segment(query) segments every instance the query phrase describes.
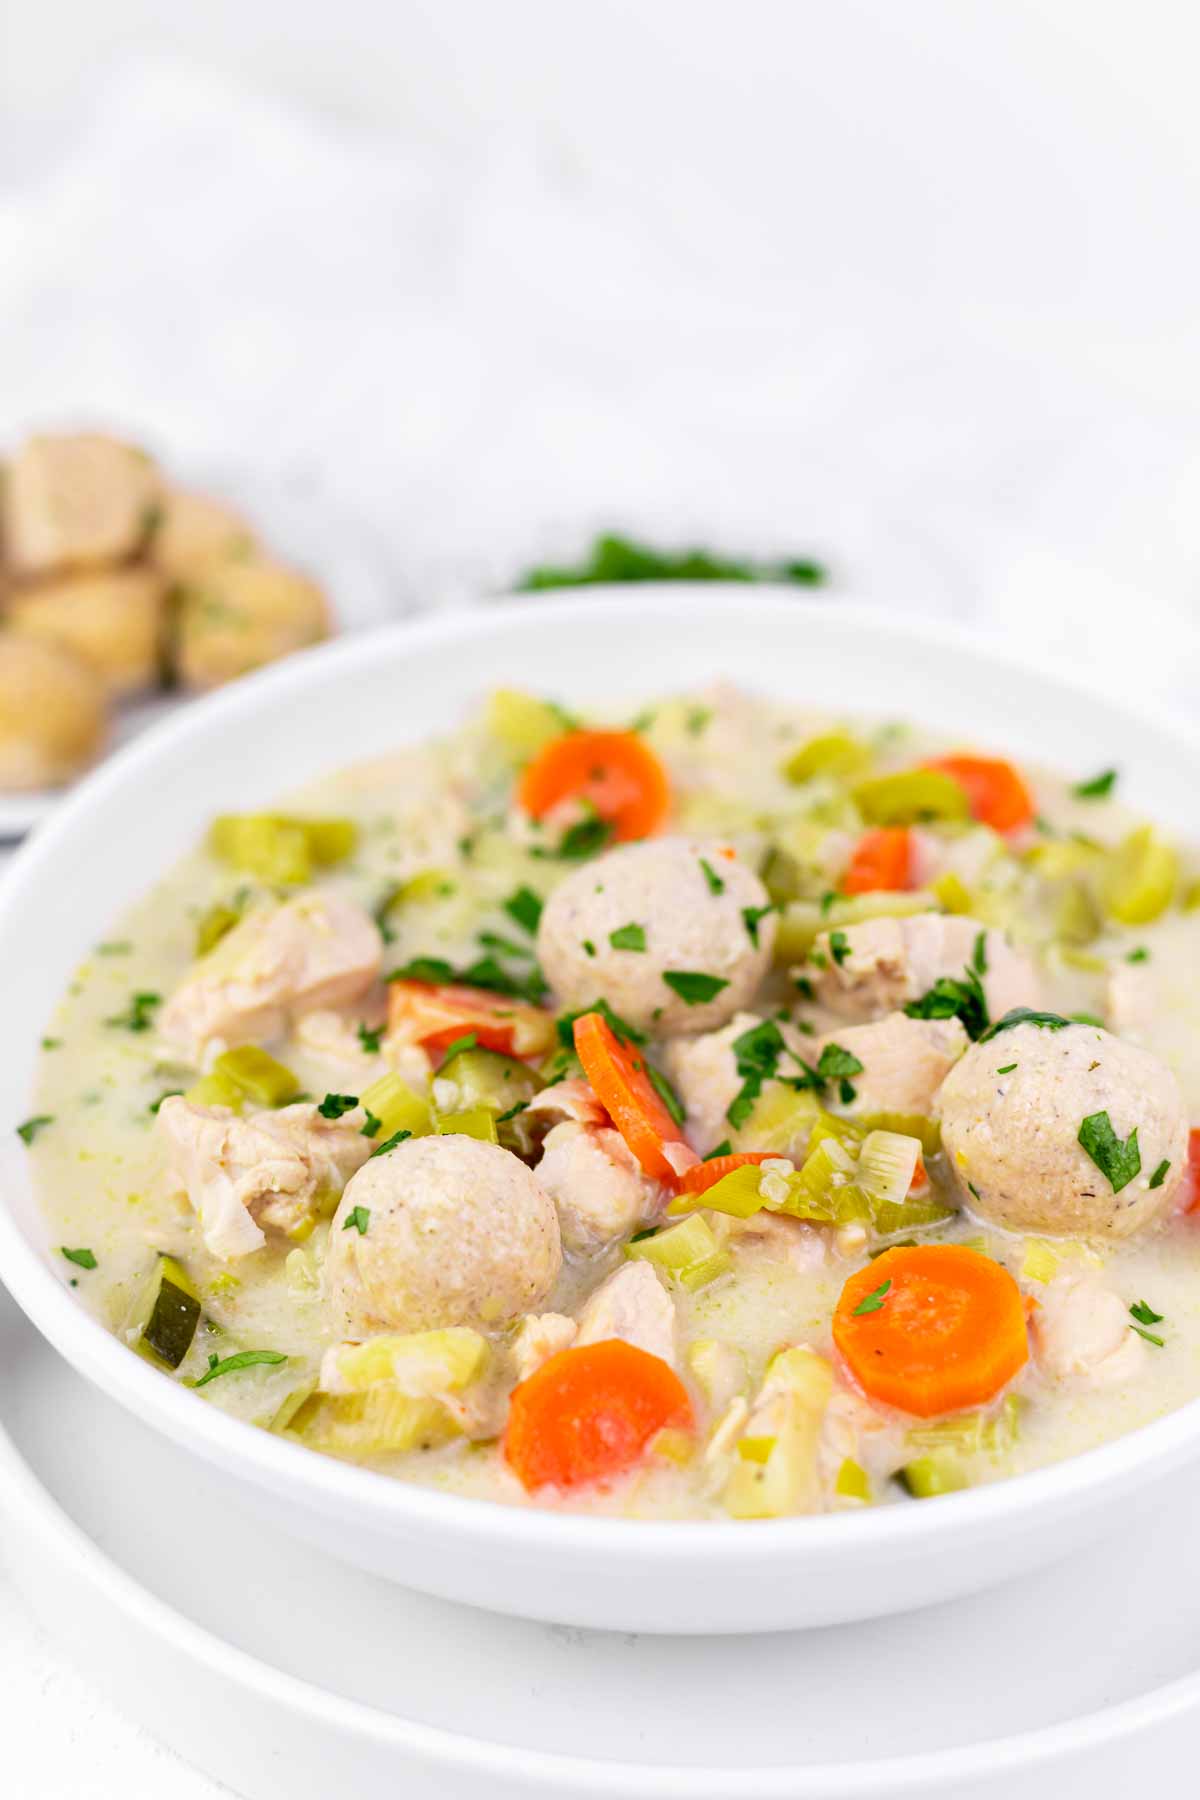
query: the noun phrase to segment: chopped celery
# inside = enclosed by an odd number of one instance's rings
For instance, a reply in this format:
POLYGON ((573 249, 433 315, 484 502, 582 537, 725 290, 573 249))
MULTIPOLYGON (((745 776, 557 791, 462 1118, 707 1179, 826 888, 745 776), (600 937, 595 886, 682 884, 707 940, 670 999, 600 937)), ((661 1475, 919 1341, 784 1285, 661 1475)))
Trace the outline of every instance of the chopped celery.
POLYGON ((740 1351, 722 1340, 712 1338, 696 1340, 689 1346, 686 1355, 690 1372, 702 1391, 710 1407, 717 1411, 723 1410, 735 1396, 746 1394, 748 1387, 748 1375, 744 1357, 740 1351))
POLYGON ((818 1497, 817 1449, 825 1402, 811 1400, 802 1393, 779 1388, 751 1414, 748 1431, 740 1441, 723 1497, 727 1512, 738 1518, 777 1517, 813 1507, 818 1497))
POLYGON ((736 1447, 738 1456, 746 1460, 761 1464, 767 1463, 771 1453, 778 1441, 776 1437, 767 1435, 757 1436, 746 1435, 739 1440, 736 1447))
POLYGON ((731 1266, 731 1258, 720 1247, 708 1223, 697 1213, 667 1229, 630 1242, 624 1249, 627 1258, 647 1260, 690 1290, 699 1289, 731 1266))
POLYGON ((231 866, 276 885, 301 885, 310 880, 312 872, 312 854, 307 833, 301 823, 270 815, 226 815, 215 819, 210 831, 209 845, 214 855, 231 866))
POLYGON ((407 1396, 391 1384, 379 1384, 362 1392, 334 1395, 315 1392, 295 1410, 285 1429, 314 1449, 352 1459, 366 1459, 443 1443, 460 1434, 460 1426, 436 1398, 407 1396))
POLYGON ((1076 877, 1095 869, 1103 853, 1100 846, 1074 837, 1040 841, 1024 852, 1022 860, 1037 871, 1040 876, 1050 882, 1076 877))
POLYGON ((195 954, 201 958, 210 951, 239 923, 242 916, 241 910, 229 904, 214 903, 201 916, 197 923, 195 935, 195 954))
POLYGON ((667 1210, 671 1216, 691 1213, 701 1209, 711 1210, 740 1219, 751 1217, 761 1209, 764 1203, 760 1190, 761 1170, 757 1165, 745 1165, 732 1171, 704 1192, 696 1194, 683 1193, 671 1202, 667 1210))
POLYGON ((277 1107, 283 1105, 300 1091, 300 1083, 293 1073, 264 1050, 255 1045, 243 1045, 227 1051, 218 1056, 213 1066, 213 1075, 234 1085, 246 1097, 262 1107, 277 1107))
POLYGON ((866 1136, 859 1152, 856 1180, 872 1201, 879 1205, 899 1205, 907 1197, 921 1154, 921 1143, 915 1138, 884 1130, 874 1130, 866 1136))
POLYGON ((900 1470, 898 1477, 913 1498, 920 1499, 939 1496, 961 1490, 968 1485, 966 1476, 956 1460, 948 1455, 929 1455, 912 1460, 900 1470))
POLYGON ((847 732, 835 730, 813 738, 790 756, 783 765, 782 772, 789 782, 801 784, 821 775, 843 777, 857 774, 870 765, 872 755, 868 747, 847 732))
POLYGON ((1083 946, 1094 941, 1103 928, 1103 920, 1087 883, 1079 878, 1065 883, 1055 905, 1054 922, 1056 936, 1064 945, 1083 946))
POLYGON ((440 1135, 461 1135, 494 1144, 499 1142, 495 1112, 485 1107, 478 1106, 455 1112, 435 1115, 434 1132, 440 1135))
POLYGON ((719 1249, 710 1256, 689 1265, 678 1272, 677 1278, 681 1285, 689 1291, 698 1291, 732 1268, 733 1260, 728 1252, 719 1249))
POLYGON ((845 1458, 841 1463, 835 1482, 835 1492, 839 1497, 868 1503, 871 1498, 871 1488, 869 1478, 860 1464, 850 1458, 845 1458))
POLYGON ((800 865, 794 856, 778 845, 772 845, 767 851, 760 870, 760 878, 772 903, 778 907, 802 897, 805 890, 804 876, 800 865))
POLYGON ((771 1083, 755 1100, 749 1115, 733 1136, 734 1149, 776 1152, 783 1155, 796 1154, 806 1143, 820 1109, 815 1095, 809 1091, 797 1092, 781 1084, 771 1083))
POLYGON ((452 1327, 408 1334, 384 1334, 360 1343, 344 1343, 327 1352, 322 1369, 322 1385, 329 1391, 340 1393, 362 1392, 380 1382, 393 1384, 410 1397, 419 1398, 460 1391, 481 1375, 489 1358, 489 1343, 481 1334, 466 1327, 452 1327))
POLYGON ((925 820, 955 821, 969 819, 970 811, 967 794, 960 784, 939 769, 915 769, 897 773, 868 778, 853 787, 853 797, 868 823, 876 825, 906 825, 925 820))
POLYGON ((317 1391, 317 1382, 315 1377, 310 1377, 287 1394, 267 1424, 267 1430, 276 1433, 284 1433, 289 1429, 298 1412, 317 1391))
POLYGON ((857 1116, 855 1123, 865 1132, 877 1130, 901 1134, 918 1139, 923 1156, 931 1156, 939 1152, 941 1147, 940 1122, 922 1115, 893 1112, 876 1112, 857 1116))
MULTIPOLYGON (((500 1114, 510 1111, 514 1106, 531 1101, 544 1085, 540 1076, 525 1063, 499 1052, 473 1047, 459 1051, 438 1069, 438 1083, 452 1083, 457 1091, 455 1106, 461 1110, 482 1107, 500 1114)), ((439 1084, 439 1095, 444 1091, 439 1084)))
POLYGON ((1053 1247, 1044 1240, 1029 1237, 1026 1241, 1020 1274, 1025 1278, 1046 1284, 1054 1279, 1059 1267, 1060 1259, 1053 1247))
POLYGON ((687 1466, 694 1459, 696 1447, 691 1433, 678 1428, 664 1427, 658 1431, 648 1446, 652 1454, 679 1467, 687 1466))
POLYGON ((1101 974, 1107 970, 1109 962, 1103 957, 1064 943, 1059 949, 1059 956, 1067 966, 1084 973, 1101 974))
POLYGON ((245 1090, 229 1077, 215 1071, 203 1077, 185 1092, 184 1097, 189 1103, 206 1106, 223 1106, 240 1113, 245 1100, 245 1090))
POLYGON ((840 1115, 832 1114, 818 1107, 810 1132, 809 1147, 811 1151, 827 1140, 833 1140, 839 1144, 852 1150, 864 1140, 865 1130, 860 1122, 840 1115))
POLYGON ((352 855, 358 844, 358 827, 352 820, 341 818, 298 819, 305 834, 313 861, 320 867, 332 866, 352 855))
POLYGON ((863 1153, 868 1142, 851 1122, 822 1113, 813 1129, 810 1151, 802 1168, 788 1179, 789 1200, 780 1206, 768 1200, 767 1207, 813 1223, 838 1225, 869 1224, 877 1235, 887 1236, 936 1224, 952 1216, 952 1210, 929 1197, 898 1192, 903 1167, 914 1166, 920 1150, 919 1140, 885 1132, 873 1132, 875 1142, 864 1166, 863 1153), (896 1142, 908 1144, 901 1157, 896 1142))
POLYGON ((821 1410, 827 1405, 832 1392, 833 1379, 829 1362, 805 1345, 786 1347, 774 1355, 767 1366, 763 1387, 764 1395, 785 1392, 800 1399, 808 1406, 821 1410))
POLYGON ((915 1428, 908 1433, 908 1440, 915 1448, 940 1453, 949 1452, 964 1456, 980 1454, 997 1455, 1011 1448, 1017 1440, 1023 1402, 1020 1396, 1011 1394, 1006 1396, 998 1410, 991 1413, 976 1411, 915 1428))
POLYGON ((488 732, 515 761, 527 761, 553 739, 563 736, 568 726, 561 711, 545 701, 513 689, 496 689, 489 698, 485 719, 488 732))
POLYGON ((452 871, 441 868, 432 868, 422 871, 400 884, 389 895, 381 910, 386 917, 399 907, 427 904, 451 896, 455 889, 455 878, 452 871))
POLYGON ((1179 877, 1179 858, 1174 848, 1160 839, 1150 824, 1134 829, 1108 856, 1102 882, 1102 898, 1109 914, 1124 924, 1144 924, 1156 918, 1171 904, 1179 877))
POLYGON ((164 1255, 159 1257, 145 1284, 138 1291, 132 1311, 123 1326, 125 1338, 148 1360, 171 1369, 179 1368, 190 1348, 200 1321, 201 1307, 196 1289, 182 1265, 173 1258, 164 1255))
POLYGON ((929 891, 896 892, 882 891, 847 897, 838 897, 823 910, 819 902, 801 900, 785 905, 779 916, 774 953, 775 963, 786 964, 803 960, 819 935, 827 930, 845 928, 877 917, 905 917, 936 909, 936 903, 929 891))
POLYGON ((429 1135, 433 1128, 431 1111, 428 1101, 416 1093, 394 1073, 390 1072, 367 1087, 360 1096, 360 1102, 364 1109, 380 1122, 376 1138, 381 1143, 399 1131, 407 1131, 413 1136, 429 1135))
POLYGON ((971 914, 973 905, 971 893, 957 874, 948 870, 931 884, 931 892, 943 912, 958 915, 971 914))

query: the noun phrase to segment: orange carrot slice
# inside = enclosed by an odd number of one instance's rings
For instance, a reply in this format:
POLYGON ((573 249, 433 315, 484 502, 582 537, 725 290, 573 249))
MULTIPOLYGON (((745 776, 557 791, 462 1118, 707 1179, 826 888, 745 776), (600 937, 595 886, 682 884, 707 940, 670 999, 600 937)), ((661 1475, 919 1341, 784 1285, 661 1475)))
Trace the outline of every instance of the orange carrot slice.
POLYGON ((675 1166, 665 1153, 665 1145, 687 1146, 646 1071, 645 1059, 636 1045, 621 1043, 601 1013, 592 1012, 575 1019, 573 1030, 575 1048, 592 1089, 645 1173, 675 1188, 677 1181, 675 1166))
POLYGON ((554 1018, 542 1009, 489 991, 458 984, 439 985, 402 980, 390 983, 388 994, 388 1034, 419 1045, 437 1061, 452 1041, 474 1032, 479 1046, 522 1058, 543 1054, 555 1044, 554 1018))
POLYGON ((1180 1211, 1194 1215, 1200 1212, 1200 1129, 1189 1130, 1185 1169, 1181 1186, 1181 1196, 1180 1211))
POLYGON ((562 801, 573 799, 589 802, 599 816, 612 825, 618 842, 649 836, 663 824, 670 809, 670 789, 665 768, 639 735, 631 732, 574 731, 550 742, 524 770, 517 790, 520 805, 535 818, 541 818, 562 801))
POLYGON ((683 1192, 690 1194, 701 1194, 711 1188, 725 1176, 740 1167, 760 1164, 775 1157, 778 1153, 766 1152, 735 1152, 699 1162, 686 1170, 681 1179, 680 1185, 683 1192))
POLYGON ((929 1244, 889 1249, 847 1280, 833 1315, 833 1340, 851 1373, 869 1396, 908 1413, 926 1417, 983 1405, 1020 1371, 1029 1357, 1025 1310, 1018 1286, 1004 1266, 962 1245, 929 1244))
POLYGON ((881 827, 867 832, 861 837, 839 884, 847 896, 878 891, 899 891, 908 889, 911 884, 911 843, 909 831, 903 827, 881 827))
POLYGON ((943 772, 957 782, 966 791, 973 817, 1000 832, 1013 831, 1029 823, 1034 817, 1034 804, 1025 783, 1016 768, 1009 761, 962 754, 932 759, 924 766, 943 772))
POLYGON ((529 1492, 549 1485, 567 1491, 619 1475, 641 1460, 651 1439, 663 1428, 692 1429, 693 1417, 688 1394, 668 1363, 621 1339, 611 1339, 557 1353, 512 1392, 503 1448, 506 1459, 529 1492))

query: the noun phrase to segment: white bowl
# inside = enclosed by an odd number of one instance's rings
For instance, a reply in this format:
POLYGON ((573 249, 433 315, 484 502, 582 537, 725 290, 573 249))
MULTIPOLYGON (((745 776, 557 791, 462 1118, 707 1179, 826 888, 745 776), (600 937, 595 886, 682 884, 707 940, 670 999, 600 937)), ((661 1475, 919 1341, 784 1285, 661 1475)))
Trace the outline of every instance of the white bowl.
POLYGON ((11 1126, 27 1113, 39 1036, 73 969, 120 911, 198 838, 214 812, 263 804, 328 769, 446 729, 491 684, 518 684, 574 702, 629 702, 720 676, 790 698, 888 716, 919 713, 939 729, 1082 773, 1120 765, 1123 797, 1186 831, 1200 784, 1200 740, 946 629, 768 590, 673 587, 555 597, 416 622, 316 649, 214 695, 128 748, 89 778, 16 859, 0 887, 0 966, 4 971, 5 1056, 0 1071, 3 1201, 0 1205, 0 1274, 25 1312, 75 1367, 157 1429, 222 1471, 234 1490, 272 1520, 351 1563, 431 1593, 529 1617, 625 1630, 700 1632, 782 1629, 880 1615, 982 1588, 1049 1560, 1130 1516, 1168 1471, 1200 1452, 1200 1406, 1193 1404, 1095 1451, 1023 1477, 926 1503, 762 1523, 622 1521, 503 1506, 430 1492, 325 1458, 230 1418, 133 1356, 82 1309, 55 1264, 11 1126))

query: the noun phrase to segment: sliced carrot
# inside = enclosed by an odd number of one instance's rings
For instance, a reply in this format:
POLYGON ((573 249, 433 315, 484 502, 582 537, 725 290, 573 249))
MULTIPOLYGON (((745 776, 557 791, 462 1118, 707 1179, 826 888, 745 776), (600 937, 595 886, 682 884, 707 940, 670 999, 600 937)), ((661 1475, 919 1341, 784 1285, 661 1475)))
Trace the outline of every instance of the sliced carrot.
POLYGON ((903 827, 881 827, 867 832, 860 838, 840 882, 841 890, 848 895, 879 891, 902 891, 911 887, 911 843, 909 831, 903 827))
POLYGON ((635 1045, 622 1043, 601 1014, 595 1011, 576 1018, 573 1029, 574 1045, 588 1080, 596 1096, 645 1173, 675 1188, 677 1181, 675 1168, 664 1152, 664 1146, 685 1143, 668 1110, 650 1080, 642 1054, 635 1045))
POLYGON ((423 1047, 436 1061, 453 1040, 473 1032, 480 1047, 520 1057, 543 1054, 553 1046, 556 1034, 553 1016, 539 1008, 486 990, 455 984, 439 985, 403 980, 390 983, 388 997, 388 1032, 423 1047))
POLYGON ((1005 760, 958 754, 930 760, 925 766, 943 772, 957 782, 966 792, 973 817, 1000 832, 1013 831, 1031 822, 1035 812, 1034 804, 1023 779, 1013 764, 1005 760))
POLYGON ((1181 1186, 1180 1210, 1188 1214, 1200 1214, 1200 1129, 1189 1130, 1185 1169, 1181 1186))
POLYGON ((623 1340, 610 1339, 556 1353, 512 1392, 503 1448, 505 1457, 529 1492, 549 1485, 566 1490, 618 1476, 641 1459, 651 1439, 663 1428, 692 1429, 693 1417, 687 1392, 667 1362, 623 1340))
POLYGON ((685 1171, 680 1182, 682 1191, 689 1194, 699 1194, 707 1191, 725 1176, 740 1167, 760 1164, 775 1157, 778 1153, 766 1152, 735 1152, 699 1162, 685 1171))
POLYGON ((924 1417, 985 1405, 1024 1365, 1029 1355, 1024 1304, 1015 1280, 1001 1264, 962 1245, 928 1244, 889 1249, 847 1280, 833 1314, 833 1340, 849 1369, 868 1396, 909 1413, 924 1417))
POLYGON ((522 807, 535 818, 541 818, 564 800, 576 799, 589 803, 600 817, 613 825, 616 840, 625 841, 649 836, 664 823, 670 807, 670 789, 665 768, 639 735, 631 732, 574 731, 552 741, 528 764, 519 781, 518 798, 522 807))

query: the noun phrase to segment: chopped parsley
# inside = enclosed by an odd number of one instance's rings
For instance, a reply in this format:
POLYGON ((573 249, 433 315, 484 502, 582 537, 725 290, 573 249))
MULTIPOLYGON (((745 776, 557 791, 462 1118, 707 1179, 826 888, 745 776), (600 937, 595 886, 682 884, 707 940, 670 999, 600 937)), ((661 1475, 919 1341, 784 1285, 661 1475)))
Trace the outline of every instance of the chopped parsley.
POLYGON ((369 1139, 377 1136, 382 1124, 382 1120, 368 1109, 364 1107, 365 1121, 361 1134, 369 1139))
POLYGON ((1029 1024, 1044 1029, 1055 1031, 1065 1028, 1073 1022, 1100 1023, 1090 1018, 1080 1021, 1074 1021, 1052 1012, 1032 1009, 1023 1005, 1011 1009, 984 1031, 979 1041, 988 1042, 1002 1032, 1024 1024, 1029 1024))
POLYGON ((1126 962, 1132 964, 1144 963, 1150 959, 1150 951, 1144 946, 1139 946, 1130 951, 1125 958, 1126 962))
POLYGON ((530 1103, 526 1101, 520 1101, 503 1113, 497 1116, 496 1125, 510 1121, 522 1112, 527 1109, 530 1103))
POLYGON ((981 1196, 977 1187, 972 1180, 967 1180, 967 1186, 971 1194, 977 1201, 981 1200, 981 1196))
POLYGON ((596 957, 596 947, 593 941, 585 938, 582 942, 582 947, 586 954, 591 958, 596 957))
POLYGON ((109 1027, 125 1029, 135 1033, 141 1033, 152 1029, 154 1011, 161 1003, 161 996, 153 992, 137 992, 132 996, 127 1010, 123 1013, 109 1017, 104 1022, 109 1027))
POLYGON ((360 1022, 357 1028, 358 1039, 361 1047, 368 1054, 376 1054, 380 1051, 383 1032, 383 1027, 373 1029, 368 1027, 365 1023, 360 1022))
POLYGON ((629 923, 609 933, 609 942, 613 949, 634 952, 646 952, 646 936, 644 927, 636 923, 629 923))
POLYGON ((810 1002, 815 1000, 815 988, 810 978, 803 975, 793 977, 794 985, 801 998, 810 1002))
POLYGON ((547 985, 541 971, 536 966, 518 975, 505 970, 492 956, 484 956, 463 969, 457 969, 445 959, 421 955, 387 975, 389 981, 406 980, 435 985, 461 984, 483 989, 536 1004, 545 996, 547 985))
POLYGON ((17 1134, 26 1145, 31 1145, 40 1130, 54 1121, 54 1115, 34 1115, 16 1127, 17 1134))
POLYGON ((1086 1012, 1078 1012, 1069 1016, 1068 1023, 1074 1023, 1102 1028, 1104 1028, 1104 1020, 1097 1015, 1086 1012))
POLYGON ((735 1129, 740 1129, 746 1122, 766 1080, 774 1076, 781 1056, 787 1049, 777 1022, 766 1020, 739 1036, 732 1044, 737 1072, 742 1084, 738 1093, 727 1109, 726 1117, 735 1129))
POLYGON ((1073 786, 1071 792, 1077 799, 1103 799, 1110 796, 1118 779, 1118 770, 1110 768, 1073 786))
POLYGON ((450 1042, 447 1046, 434 1072, 437 1076, 459 1055, 477 1047, 478 1041, 478 1034, 473 1031, 464 1034, 450 1042))
POLYGON ((1122 1190, 1142 1169, 1136 1126, 1123 1142, 1116 1133, 1106 1110, 1085 1117, 1079 1128, 1078 1141, 1088 1156, 1109 1181, 1114 1194, 1122 1190))
POLYGON ((372 1151, 372 1158, 387 1153, 412 1136, 411 1130, 401 1129, 394 1133, 372 1151))
POLYGON ((613 837, 615 828, 612 822, 597 815, 579 821, 569 827, 555 847, 534 846, 529 853, 535 857, 567 861, 582 861, 590 858, 605 848, 613 837))
POLYGON ((157 1097, 150 1105, 148 1111, 156 1117, 165 1100, 172 1097, 182 1097, 183 1090, 166 1090, 157 1097))
POLYGON ((503 902, 503 909, 518 925, 532 936, 536 934, 540 920, 543 904, 539 896, 527 886, 522 885, 503 902))
POLYGON ((288 1358, 284 1353, 262 1350, 249 1350, 236 1353, 222 1359, 211 1353, 208 1359, 208 1367, 204 1374, 190 1384, 199 1389, 211 1380, 239 1370, 260 1365, 279 1365, 287 1362, 288 1358))
POLYGON ((700 1005, 710 1002, 730 984, 727 979, 701 972, 668 970, 663 972, 662 980, 689 1006, 700 1005))
POLYGON ((64 1246, 60 1247, 61 1253, 67 1261, 80 1268, 90 1271, 95 1269, 98 1265, 97 1259, 93 1251, 88 1247, 70 1248, 64 1246))
POLYGON ((1131 1327, 1138 1335, 1148 1342, 1158 1347, 1164 1347, 1164 1339, 1144 1327, 1163 1322, 1164 1316, 1153 1310, 1146 1301, 1142 1300, 1130 1306, 1129 1313, 1135 1322, 1131 1327))
POLYGON ((718 896, 724 892, 726 884, 724 880, 716 871, 707 859, 700 858, 699 863, 709 889, 712 894, 718 896))
POLYGON ((357 1204, 348 1214, 343 1224, 342 1230, 356 1229, 361 1237, 366 1235, 369 1227, 370 1215, 370 1209, 357 1204))
POLYGON ((775 907, 771 903, 760 907, 746 907, 742 909, 742 918, 751 941, 756 948, 759 944, 759 926, 762 919, 774 911, 775 907))
POLYGON ((853 1316, 867 1315, 881 1310, 892 1284, 890 1278, 885 1280, 874 1290, 865 1297, 853 1310, 853 1316))
POLYGON ((729 1139, 725 1139, 703 1156, 702 1161, 707 1162, 732 1154, 732 1146, 729 1139))
POLYGON ((998 1075, 1003 1075, 1013 1071, 1018 1067, 1018 1063, 1011 1063, 998 1068, 995 1072, 998 1075))
POLYGON ((665 1106, 674 1124, 681 1127, 685 1123, 686 1113, 677 1093, 670 1081, 662 1072, 648 1062, 645 1065, 645 1071, 655 1091, 665 1106))
POLYGON ((331 1120, 339 1119, 359 1105, 358 1096, 333 1093, 327 1093, 316 1109, 322 1117, 331 1120))
POLYGON ((1163 1159, 1150 1176, 1148 1184, 1149 1189, 1153 1190, 1161 1187, 1170 1168, 1170 1159, 1163 1159))
POLYGON ((977 975, 982 976, 987 973, 988 969, 986 934, 986 930, 980 930, 974 941, 970 967, 977 975))
POLYGON ((989 1015, 986 998, 977 969, 969 966, 964 969, 963 978, 939 977, 925 995, 905 1006, 904 1011, 909 1018, 928 1020, 959 1018, 970 1039, 984 1041, 989 1034, 989 1015))
POLYGON ((727 556, 701 548, 663 551, 619 534, 608 533, 597 536, 580 562, 570 565, 541 565, 528 570, 517 584, 522 591, 591 585, 598 583, 631 583, 651 580, 716 581, 738 582, 779 581, 806 586, 818 585, 829 579, 825 567, 811 558, 792 558, 780 562, 762 563, 727 556))
POLYGON ((106 957, 127 955, 132 953, 134 947, 131 941, 127 940, 101 942, 96 945, 96 953, 106 957))
POLYGON ((555 1023, 560 1044, 567 1050, 574 1050, 573 1029, 576 1019, 596 1011, 602 1016, 620 1042, 641 1044, 646 1041, 645 1034, 620 1017, 604 998, 598 998, 592 1004, 560 1016, 555 1023))
POLYGON ((61 1047, 62 1039, 56 1037, 46 1036, 41 1039, 41 1049, 44 1051, 52 1051, 61 1047))
POLYGON ((485 930, 479 933, 479 941, 482 946, 500 953, 524 959, 529 958, 533 953, 529 946, 518 943, 500 934, 485 930))
POLYGON ((835 929, 829 933, 829 949, 834 962, 839 968, 843 965, 850 953, 851 947, 845 931, 840 929, 835 929))
POLYGON ((823 1048, 816 1066, 816 1077, 821 1084, 836 1080, 839 1084, 839 1095, 843 1104, 851 1104, 856 1096, 856 1091, 848 1078, 863 1072, 863 1065, 859 1059, 840 1045, 831 1042, 823 1048))
POLYGON ((695 736, 701 735, 711 721, 713 715, 711 707, 693 707, 688 711, 685 721, 685 728, 690 735, 695 736))

